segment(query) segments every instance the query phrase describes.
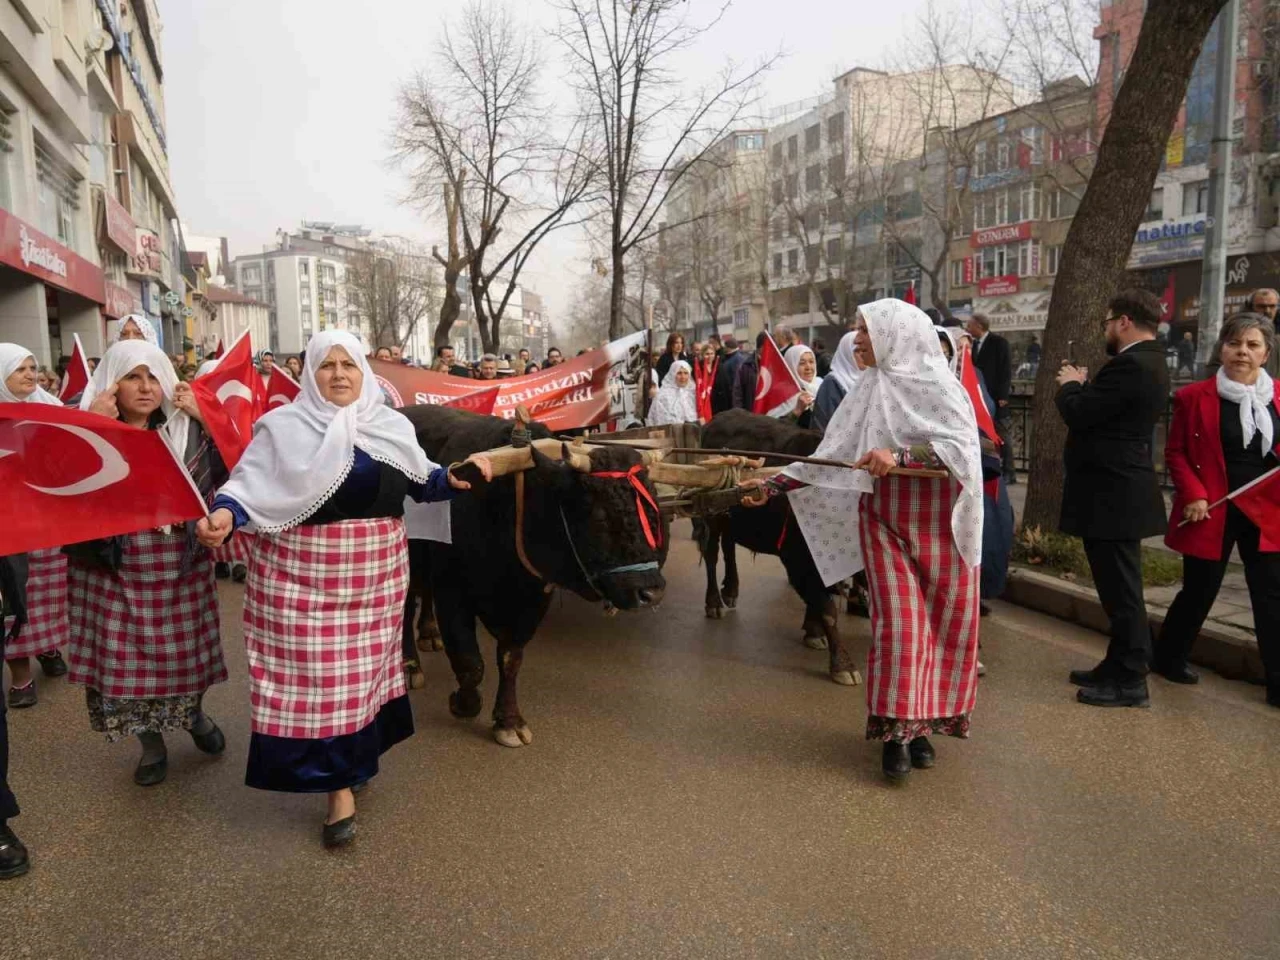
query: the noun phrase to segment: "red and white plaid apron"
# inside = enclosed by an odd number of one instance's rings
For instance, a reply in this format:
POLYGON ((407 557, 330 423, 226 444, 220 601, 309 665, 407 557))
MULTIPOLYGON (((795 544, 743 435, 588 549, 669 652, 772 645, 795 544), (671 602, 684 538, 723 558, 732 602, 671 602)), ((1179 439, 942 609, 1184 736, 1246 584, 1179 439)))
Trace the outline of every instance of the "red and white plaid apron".
POLYGON ((372 723, 383 704, 406 693, 401 631, 408 576, 407 542, 402 519, 387 518, 302 526, 279 534, 259 535, 250 561, 244 612, 244 631, 251 681, 252 731, 265 735, 315 740, 354 733, 372 723))
POLYGON ((69 639, 69 629, 67 607, 67 559, 58 548, 28 552, 28 578, 26 592, 28 621, 22 628, 18 637, 5 645, 5 658, 14 659, 52 652, 65 646, 69 639))
POLYGON ((961 487, 954 478, 936 479, 892 475, 876 480, 874 492, 863 495, 860 504, 860 535, 868 582, 873 640, 868 663, 867 694, 869 715, 902 720, 944 719, 971 713, 976 699, 980 570, 967 568, 954 543, 951 528, 952 511, 961 487))
POLYGON ((68 650, 69 681, 96 689, 107 698, 144 699, 199 694, 228 677, 220 645, 217 599, 210 552, 198 547, 189 570, 182 570, 186 538, 180 531, 168 535, 152 529, 125 537, 121 567, 115 574, 72 562, 68 566, 71 639, 68 650))
POLYGON ((212 551, 214 563, 222 563, 230 565, 239 564, 248 565, 257 537, 241 532, 237 532, 221 546, 212 551))

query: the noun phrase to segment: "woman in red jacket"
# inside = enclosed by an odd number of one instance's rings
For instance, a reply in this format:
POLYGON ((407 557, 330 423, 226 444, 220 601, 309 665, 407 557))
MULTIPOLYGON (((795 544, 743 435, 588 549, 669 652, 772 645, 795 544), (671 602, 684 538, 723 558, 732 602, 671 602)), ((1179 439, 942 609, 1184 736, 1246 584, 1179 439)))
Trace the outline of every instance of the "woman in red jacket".
POLYGON ((708 423, 712 418, 711 396, 718 370, 719 360, 713 345, 709 343, 702 347, 700 357, 695 357, 694 368, 698 419, 700 423, 708 423))
POLYGON ((1233 547, 1238 549, 1245 568, 1259 647, 1267 679, 1267 702, 1280 708, 1280 540, 1270 539, 1232 503, 1210 508, 1228 493, 1256 479, 1277 465, 1277 441, 1280 437, 1280 389, 1263 367, 1276 346, 1274 328, 1262 315, 1247 313, 1234 316, 1224 325, 1219 343, 1221 367, 1216 377, 1178 390, 1165 458, 1176 489, 1166 544, 1184 555, 1183 586, 1169 610, 1161 635, 1154 648, 1152 670, 1175 683, 1197 683, 1199 677, 1187 667, 1188 654, 1217 596, 1233 547))

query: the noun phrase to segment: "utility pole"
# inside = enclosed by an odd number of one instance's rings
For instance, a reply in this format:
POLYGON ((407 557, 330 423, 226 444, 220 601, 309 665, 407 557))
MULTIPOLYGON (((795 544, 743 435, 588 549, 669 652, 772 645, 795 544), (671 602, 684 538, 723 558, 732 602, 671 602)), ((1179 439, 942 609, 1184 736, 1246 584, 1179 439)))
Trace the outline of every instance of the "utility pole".
POLYGON ((1218 17, 1216 28, 1217 38, 1213 132, 1209 160, 1209 188, 1205 246, 1202 265, 1202 281, 1196 366, 1198 375, 1203 376, 1206 365, 1210 362, 1223 320, 1230 188, 1229 181, 1231 164, 1239 0, 1229 0, 1218 17))

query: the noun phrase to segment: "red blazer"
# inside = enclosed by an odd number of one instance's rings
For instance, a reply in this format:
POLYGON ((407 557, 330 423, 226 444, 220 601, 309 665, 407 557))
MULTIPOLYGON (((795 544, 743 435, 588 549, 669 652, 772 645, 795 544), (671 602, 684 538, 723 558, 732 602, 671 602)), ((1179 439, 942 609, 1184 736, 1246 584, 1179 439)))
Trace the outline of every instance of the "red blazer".
MULTIPOLYGON (((1226 504, 1215 508, 1206 520, 1180 527, 1184 507, 1190 502, 1201 499, 1214 503, 1228 493, 1226 466, 1221 442, 1220 403, 1215 380, 1211 378, 1182 388, 1175 394, 1173 415, 1165 455, 1166 465, 1175 485, 1175 495, 1165 544, 1182 554, 1209 560, 1220 560, 1225 529, 1226 504)), ((1259 548, 1265 552, 1280 552, 1280 544, 1263 537, 1259 548)), ((1280 411, 1280 379, 1275 384, 1275 406, 1280 411)))

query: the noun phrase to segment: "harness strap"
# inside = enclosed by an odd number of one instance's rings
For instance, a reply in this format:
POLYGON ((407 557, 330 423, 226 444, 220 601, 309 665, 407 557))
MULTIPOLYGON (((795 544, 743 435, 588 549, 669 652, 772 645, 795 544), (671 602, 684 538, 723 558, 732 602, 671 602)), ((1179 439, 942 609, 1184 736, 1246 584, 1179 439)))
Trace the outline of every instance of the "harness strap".
POLYGON ((662 546, 661 510, 638 475, 645 469, 644 464, 635 464, 627 472, 613 471, 592 472, 588 476, 605 479, 625 479, 629 482, 635 493, 636 510, 647 541, 651 549, 657 550, 662 546), (656 533, 649 519, 646 506, 652 509, 657 519, 656 533))
MULTIPOLYGON (((515 528, 514 535, 516 551, 519 559, 525 570, 538 580, 546 583, 545 579, 531 562, 526 552, 524 543, 525 481, 523 470, 515 473, 515 528)), ((554 588, 553 584, 547 583, 546 588, 548 593, 554 588)))
POLYGON ((789 529, 789 524, 792 512, 789 501, 785 504, 784 518, 780 534, 776 544, 776 547, 780 554, 788 535, 789 529))

